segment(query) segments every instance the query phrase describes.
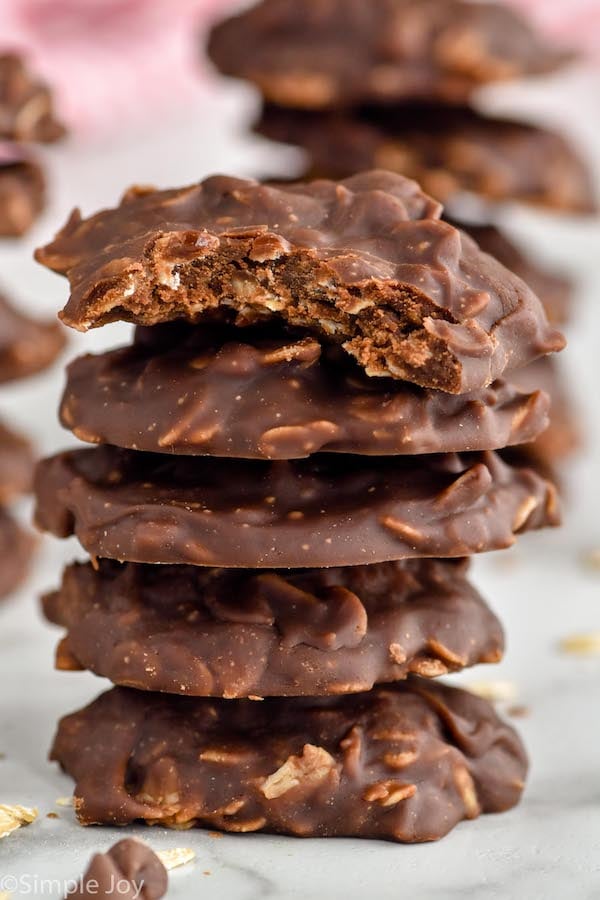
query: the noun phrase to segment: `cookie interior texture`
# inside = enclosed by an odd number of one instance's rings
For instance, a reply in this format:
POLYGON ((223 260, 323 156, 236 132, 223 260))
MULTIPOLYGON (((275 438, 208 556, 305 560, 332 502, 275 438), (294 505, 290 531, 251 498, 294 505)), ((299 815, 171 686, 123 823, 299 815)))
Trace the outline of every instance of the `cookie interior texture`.
POLYGON ((324 181, 278 187, 219 176, 187 188, 169 191, 131 190, 119 206, 83 220, 77 211, 52 243, 37 251, 37 260, 70 278, 71 297, 61 316, 66 324, 84 330, 119 318, 148 326, 183 318, 194 322, 217 317, 241 326, 277 319, 343 346, 371 376, 389 376, 452 393, 465 393, 488 385, 503 373, 564 346, 564 338, 548 324, 541 302, 523 282, 478 248, 467 235, 440 219, 441 207, 408 179, 386 172, 369 172, 339 183, 324 181))

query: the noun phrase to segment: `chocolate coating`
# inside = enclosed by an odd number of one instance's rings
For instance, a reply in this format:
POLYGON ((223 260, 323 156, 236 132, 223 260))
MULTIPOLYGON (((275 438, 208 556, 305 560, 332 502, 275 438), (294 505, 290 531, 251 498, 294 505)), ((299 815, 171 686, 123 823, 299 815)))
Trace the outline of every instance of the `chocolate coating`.
POLYGON ((57 322, 43 322, 30 318, 15 307, 4 297, 0 294, 0 383, 21 379, 34 374, 48 367, 63 349, 65 342, 64 330, 57 322))
POLYGON ((277 696, 314 696, 370 690, 375 683, 400 680, 412 673, 433 677, 479 663, 500 661, 503 649, 503 633, 499 622, 467 580, 464 561, 417 560, 337 569, 243 571, 185 566, 143 566, 102 560, 96 570, 90 563, 67 567, 60 590, 43 598, 45 616, 68 631, 57 650, 57 667, 67 670, 88 669, 118 684, 144 690, 227 698, 277 696))
POLYGON ((2 53, 0 57, 0 140, 32 142, 52 142, 62 137, 66 130, 54 117, 52 95, 47 86, 38 80, 27 70, 21 57, 13 53, 2 53))
POLYGON ((208 52, 221 72, 252 81, 270 102, 294 108, 320 109, 353 106, 365 102, 388 103, 400 100, 436 98, 446 103, 459 103, 469 99, 476 88, 487 83, 551 71, 566 61, 567 55, 547 46, 520 15, 505 5, 493 3, 471 3, 458 0, 304 0, 266 0, 217 26, 212 32, 208 52))
POLYGON ((176 330, 155 344, 142 343, 97 355, 88 355, 71 362, 60 409, 61 423, 82 440, 147 451, 226 457, 278 459, 302 458, 319 451, 375 455, 436 453, 494 449, 531 441, 547 427, 548 398, 539 392, 524 394, 502 381, 472 394, 458 397, 391 379, 371 379, 345 355, 313 339, 296 335, 267 335, 262 331, 216 330, 195 327, 176 330))
POLYGON ((84 900, 91 897, 110 897, 125 900, 159 900, 166 894, 168 886, 168 874, 162 862, 149 846, 136 839, 126 838, 113 846, 107 853, 95 854, 78 887, 73 891, 69 891, 66 900, 84 900))
MULTIPOLYGON (((529 285, 537 296, 541 299, 550 322, 557 325, 564 325, 570 318, 573 306, 574 284, 569 278, 556 272, 547 270, 545 266, 529 257, 522 249, 517 247, 504 233, 494 226, 459 222, 453 220, 453 224, 467 232, 477 243, 483 251, 493 256, 507 268, 529 285)), ((522 370, 513 373, 512 382, 518 383, 522 370)), ((548 357, 542 357, 540 361, 542 366, 547 362, 552 364, 548 357)), ((544 389, 544 380, 536 384, 536 388, 544 389)), ((531 364, 533 373, 537 371, 536 361, 531 364)))
POLYGON ((70 278, 71 297, 61 316, 66 324, 84 330, 119 318, 147 325, 183 318, 194 322, 219 312, 241 326, 276 318, 341 344, 370 375, 390 376, 453 393, 465 393, 488 385, 502 373, 564 346, 564 338, 548 325, 542 305, 526 285, 486 254, 467 236, 439 218, 442 209, 411 181, 391 173, 369 172, 339 183, 322 181, 279 188, 217 175, 186 189, 168 191, 132 190, 117 209, 103 211, 84 221, 76 211, 54 241, 36 252, 37 260, 70 278))
POLYGON ((0 506, 8 503, 15 497, 30 490, 32 483, 34 463, 32 448, 28 440, 5 425, 0 420, 0 506))
POLYGON ((44 208, 46 188, 44 175, 40 166, 30 153, 12 145, 0 144, 0 237, 19 237, 27 232, 44 208))
POLYGON ((494 453, 413 457, 314 456, 307 460, 267 462, 149 454, 103 446, 61 453, 40 463, 35 477, 37 525, 61 538, 74 533, 92 556, 136 562, 250 568, 343 566, 422 556, 461 556, 511 546, 517 532, 559 523, 554 486, 530 470, 509 467, 494 453))
POLYGON ((555 211, 578 214, 593 214, 597 209, 594 182, 590 171, 571 144, 559 134, 531 125, 499 118, 487 118, 472 109, 410 105, 397 107, 367 108, 347 113, 305 113, 273 107, 266 107, 257 126, 258 131, 271 139, 297 145, 307 151, 312 174, 330 178, 344 178, 366 169, 386 169, 416 180, 424 190, 444 203, 459 209, 464 194, 472 194, 491 202, 520 202, 555 211))
POLYGON ((34 540, 30 534, 21 529, 7 511, 0 507, 0 600, 12 593, 20 585, 27 573, 34 546, 34 540))
POLYGON ((403 683, 365 693, 327 699, 309 698, 226 701, 176 697, 117 688, 103 695, 85 709, 61 720, 51 755, 74 778, 77 816, 82 824, 126 825, 138 820, 176 827, 195 825, 239 833, 263 831, 307 837, 352 836, 410 842, 436 840, 450 831, 460 820, 513 807, 520 798, 527 767, 525 752, 514 730, 500 721, 488 702, 463 691, 415 678, 403 683))
POLYGON ((532 443, 516 450, 526 450, 526 455, 544 470, 553 471, 557 465, 563 463, 580 448, 584 440, 583 436, 584 424, 580 421, 577 405, 571 396, 565 373, 551 358, 544 358, 537 361, 515 375, 518 384, 525 389, 533 384, 539 385, 551 399, 550 426, 532 443))

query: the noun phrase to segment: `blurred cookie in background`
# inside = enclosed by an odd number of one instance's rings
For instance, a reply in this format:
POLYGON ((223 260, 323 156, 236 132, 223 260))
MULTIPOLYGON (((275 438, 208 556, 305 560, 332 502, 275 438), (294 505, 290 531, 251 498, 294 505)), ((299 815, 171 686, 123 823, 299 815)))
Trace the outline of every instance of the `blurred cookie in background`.
POLYGON ((0 421, 0 504, 6 504, 19 495, 29 491, 32 484, 34 461, 32 447, 26 438, 0 421))
POLYGON ((12 592, 27 574, 29 562, 36 542, 32 535, 21 528, 10 513, 5 507, 21 495, 30 491, 32 483, 34 460, 33 450, 28 440, 0 420, 0 600, 12 592))
POLYGON ((58 321, 41 321, 30 317, 16 308, 0 292, 0 384, 18 380, 39 372, 51 365, 61 352, 65 344, 65 332, 58 321))
POLYGON ((41 163, 32 153, 30 145, 51 143, 63 137, 67 131, 55 116, 52 93, 49 87, 27 68, 22 57, 14 53, 2 53, 0 47, 0 238, 22 236, 27 232, 44 209, 46 197, 46 179, 41 163))
POLYGON ((51 89, 27 68, 22 57, 14 53, 0 53, 0 139, 22 142, 49 143, 62 138, 66 132, 64 127, 55 116, 51 89))
POLYGON ((16 589, 27 575, 31 558, 35 547, 35 539, 30 533, 23 530, 6 510, 0 508, 0 601, 2 601, 16 589))
MULTIPOLYGON (((28 573, 29 564, 35 545, 33 536, 19 526, 5 506, 30 491, 34 464, 34 451, 28 439, 0 421, 0 600, 12 592, 28 573)), ((9 385, 48 368, 59 355, 65 344, 64 330, 58 322, 37 320, 21 312, 0 294, 0 385, 9 385)))
POLYGON ((0 143, 0 237, 19 237, 27 232, 44 208, 45 202, 45 178, 41 167, 30 152, 15 144, 0 143))
POLYGON ((465 104, 482 85, 551 72, 572 58, 571 54, 549 45, 518 12, 498 3, 470 3, 463 0, 335 0, 325 3, 320 0, 265 0, 214 28, 207 47, 210 57, 221 73, 253 82, 268 102, 296 109, 329 109, 355 107, 367 103, 385 104, 426 99, 452 104, 465 104))
POLYGON ((472 109, 430 104, 370 107, 331 113, 305 112, 266 105, 256 128, 257 132, 273 140, 298 146, 307 152, 310 177, 344 178, 364 169, 382 168, 413 178, 429 193, 458 213, 465 195, 471 195, 486 203, 520 202, 554 212, 588 215, 597 210, 593 181, 587 166, 567 140, 558 134, 543 128, 506 119, 487 117, 472 109))

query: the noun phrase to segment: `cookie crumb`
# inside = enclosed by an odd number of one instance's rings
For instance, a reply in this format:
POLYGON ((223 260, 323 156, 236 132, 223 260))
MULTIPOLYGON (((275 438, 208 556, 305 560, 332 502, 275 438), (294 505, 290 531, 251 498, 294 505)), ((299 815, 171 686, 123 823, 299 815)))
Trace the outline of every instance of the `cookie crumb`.
POLYGON ((516 700, 518 693, 517 687, 514 682, 506 680, 492 680, 488 681, 471 682, 466 685, 467 689, 472 693, 491 702, 507 702, 516 700))
POLYGON ((19 805, 14 805, 0 804, 0 838, 4 838, 20 828, 28 825, 35 821, 38 817, 38 810, 35 808, 30 808, 19 805))
POLYGON ((567 636, 560 641, 559 648, 565 654, 576 656, 591 656, 600 655, 600 630, 594 632, 584 633, 567 636))
POLYGON ((190 848, 176 848, 163 851, 157 851, 156 854, 166 869, 169 870, 183 866, 195 860, 196 856, 195 851, 190 848))
POLYGON ((600 547, 599 547, 583 552, 581 559, 583 564, 587 569, 600 572, 600 547))

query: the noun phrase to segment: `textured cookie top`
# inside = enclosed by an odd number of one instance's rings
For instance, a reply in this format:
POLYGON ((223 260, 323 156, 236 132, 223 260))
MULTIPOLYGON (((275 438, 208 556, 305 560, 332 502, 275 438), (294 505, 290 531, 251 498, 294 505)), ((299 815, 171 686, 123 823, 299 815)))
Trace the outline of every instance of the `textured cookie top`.
POLYGON ((22 313, 0 294, 0 383, 16 380, 34 374, 50 365, 55 359, 63 348, 65 343, 65 333, 58 323, 37 321, 22 313))
POLYGON ((415 557, 462 556, 511 546, 518 532, 559 523, 554 486, 531 471, 506 465, 495 453, 432 456, 370 457, 322 454, 303 460, 268 462, 134 452, 105 446, 62 453, 41 462, 36 474, 37 524, 61 538, 75 533, 89 554, 123 561, 251 568, 345 566, 415 557))
POLYGON ((363 693, 331 698, 293 698, 231 701, 171 696, 116 687, 86 708, 61 720, 51 754, 75 780, 75 807, 81 824, 127 825, 138 820, 175 827, 201 826, 239 833, 265 831, 302 836, 351 836, 411 842, 440 839, 461 820, 511 808, 520 797, 527 768, 526 754, 514 730, 499 719, 491 705, 473 694, 414 677, 405 682, 363 693))
POLYGON ((320 109, 354 105, 364 102, 386 103, 399 100, 433 98, 452 103, 467 101, 476 88, 487 83, 552 71, 569 57, 545 44, 516 12, 501 4, 465 2, 458 0, 280 0, 266 0, 214 28, 209 45, 209 54, 222 73, 252 80, 269 101, 294 108, 320 109))
POLYGON ((434 677, 482 662, 498 662, 502 655, 503 635, 501 625, 467 580, 464 561, 418 560, 343 568, 257 571, 178 566, 123 564, 101 559, 95 569, 90 563, 73 565, 65 571, 60 589, 44 598, 44 612, 50 620, 67 628, 57 652, 57 667, 69 670, 87 668, 117 684, 148 690, 200 696, 221 696, 225 698, 343 694, 371 689, 375 683, 401 680, 411 673, 434 677))
POLYGON ((501 380, 473 394, 457 396, 395 380, 369 378, 346 354, 315 339, 278 331, 157 326, 141 330, 136 345, 77 359, 70 365, 61 407, 61 423, 82 440, 140 450, 181 454, 274 459, 301 458, 320 451, 374 455, 439 453, 495 449, 531 441, 547 427, 549 402, 540 392, 523 393, 501 380))
POLYGON ((440 219, 441 207, 410 180, 393 173, 373 171, 340 182, 322 181, 279 188, 218 175, 191 187, 171 191, 131 190, 117 207, 83 220, 77 210, 53 242, 37 251, 37 260, 70 278, 71 296, 61 318, 81 331, 118 319, 149 325, 182 318, 193 322, 217 314, 241 325, 277 318, 341 344, 372 375, 388 375, 456 394, 486 386, 504 371, 565 346, 562 336, 549 327, 540 301, 522 281, 480 250, 472 239, 440 219))
POLYGON ((0 139, 19 141, 52 142, 64 136, 65 129, 54 117, 52 97, 50 91, 46 85, 38 81, 26 68, 21 58, 15 54, 7 53, 0 55, 0 139))
MULTIPOLYGON (((478 244, 483 251, 493 256, 507 268, 527 283, 542 301, 549 320, 552 324, 563 326, 572 315, 575 286, 573 280, 562 271, 555 271, 553 267, 547 268, 546 264, 528 255, 525 249, 517 245, 502 231, 492 225, 467 223, 453 220, 453 224, 467 232, 478 244)), ((545 360, 550 363, 552 358, 545 358, 534 362, 533 366, 545 360)), ((544 391, 544 382, 537 386, 544 391)))

